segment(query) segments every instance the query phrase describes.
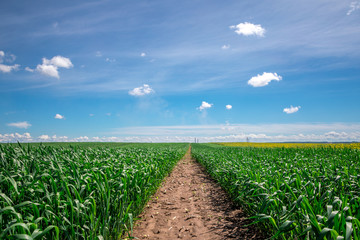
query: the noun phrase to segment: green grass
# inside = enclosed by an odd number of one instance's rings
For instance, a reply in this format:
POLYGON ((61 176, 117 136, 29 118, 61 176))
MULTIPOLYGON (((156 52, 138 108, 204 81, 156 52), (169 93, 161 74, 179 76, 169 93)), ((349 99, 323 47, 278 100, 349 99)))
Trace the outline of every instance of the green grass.
POLYGON ((228 192, 237 203, 244 207, 257 223, 268 230, 272 235, 274 239, 356 239, 360 239, 360 151, 356 149, 312 148, 260 148, 244 147, 240 148, 228 147, 213 147, 212 145, 192 144, 192 156, 205 166, 207 170, 228 192))
POLYGON ((0 144, 0 239, 119 239, 131 231, 133 220, 142 210, 149 198, 155 191, 161 182, 187 150, 189 144, 123 144, 101 143, 51 143, 49 144, 26 144, 22 145, 6 144, 0 144))

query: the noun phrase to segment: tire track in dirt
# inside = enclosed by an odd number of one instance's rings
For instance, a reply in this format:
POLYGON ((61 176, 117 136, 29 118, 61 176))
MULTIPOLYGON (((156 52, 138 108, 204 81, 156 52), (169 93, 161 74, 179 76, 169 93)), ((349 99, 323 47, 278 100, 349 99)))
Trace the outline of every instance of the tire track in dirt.
POLYGON ((265 239, 264 235, 257 229, 253 226, 245 226, 251 223, 242 210, 236 207, 227 196, 223 189, 208 175, 203 167, 192 158, 190 153, 191 147, 179 162, 156 193, 149 202, 143 213, 138 217, 141 219, 136 222, 133 236, 136 239, 166 240, 179 239, 200 239, 209 240, 232 239, 265 239))

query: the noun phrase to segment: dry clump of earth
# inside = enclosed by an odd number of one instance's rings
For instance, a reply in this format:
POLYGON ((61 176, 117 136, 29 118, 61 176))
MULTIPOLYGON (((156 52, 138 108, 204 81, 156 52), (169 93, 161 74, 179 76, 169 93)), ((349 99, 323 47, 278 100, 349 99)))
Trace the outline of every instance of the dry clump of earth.
POLYGON ((132 236, 136 239, 158 240, 185 239, 223 240, 224 239, 266 239, 265 234, 263 233, 253 225, 248 226, 252 222, 241 209, 240 209, 230 200, 225 192, 206 172, 204 168, 191 157, 189 150, 184 157, 177 165, 163 183, 156 193, 149 202, 143 213, 138 217, 141 219, 136 222, 132 236))

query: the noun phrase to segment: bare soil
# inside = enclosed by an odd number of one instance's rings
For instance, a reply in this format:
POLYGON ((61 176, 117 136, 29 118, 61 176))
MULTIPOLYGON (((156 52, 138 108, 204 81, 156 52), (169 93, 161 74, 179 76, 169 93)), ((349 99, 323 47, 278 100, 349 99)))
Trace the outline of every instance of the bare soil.
POLYGON ((243 211, 236 206, 228 197, 224 191, 206 172, 204 168, 191 157, 190 149, 167 178, 154 196, 149 202, 143 213, 139 216, 140 220, 137 221, 134 229, 133 236, 136 239, 166 240, 179 239, 201 239, 205 240, 240 239, 265 239, 264 234, 253 226, 245 226, 251 223, 243 211))

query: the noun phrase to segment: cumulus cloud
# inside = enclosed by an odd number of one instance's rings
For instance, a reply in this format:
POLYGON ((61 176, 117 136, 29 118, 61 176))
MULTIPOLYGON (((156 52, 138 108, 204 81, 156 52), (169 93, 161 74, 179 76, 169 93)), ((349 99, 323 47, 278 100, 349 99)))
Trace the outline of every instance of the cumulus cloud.
POLYGON ((2 59, 5 55, 4 51, 0 50, 0 61, 2 61, 2 59))
POLYGON ((235 29, 235 33, 239 34, 237 35, 242 35, 247 36, 254 35, 258 36, 263 37, 265 32, 265 29, 260 26, 262 25, 257 25, 247 22, 243 23, 241 23, 237 25, 234 25, 230 26, 230 29, 235 29))
POLYGON ((337 142, 360 141, 360 123, 353 124, 345 123, 331 123, 321 124, 315 123, 299 124, 229 124, 225 125, 202 125, 170 126, 132 127, 120 128, 112 133, 107 133, 108 136, 83 136, 72 138, 54 135, 51 137, 47 134, 34 138, 28 133, 20 134, 16 133, 4 134, 0 134, 0 142, 39 142, 43 141, 52 142, 193 142, 195 137, 201 142, 241 142, 250 139, 251 142, 287 142, 291 141, 300 142, 337 142))
POLYGON ((42 141, 46 141, 50 139, 51 138, 47 135, 42 135, 37 138, 42 141))
POLYGON ((70 59, 65 57, 59 56, 54 56, 53 58, 49 60, 45 58, 43 58, 43 64, 56 66, 57 67, 68 68, 66 69, 73 67, 73 65, 70 59))
POLYGON ((51 59, 50 60, 45 58, 42 59, 43 63, 38 65, 37 64, 36 71, 37 71, 44 75, 46 75, 52 77, 59 78, 59 75, 58 68, 64 68, 68 69, 72 67, 73 67, 73 65, 70 59, 65 57, 60 56, 56 56, 51 59))
POLYGON ((8 65, 0 64, 0 71, 4 73, 9 73, 14 70, 16 71, 16 69, 17 71, 20 65, 17 64, 13 65, 8 65))
POLYGON ((146 55, 145 51, 144 53, 143 51, 140 55, 141 57, 145 57, 146 55))
POLYGON ((229 110, 233 109, 232 108, 232 105, 226 105, 226 109, 229 110))
POLYGON ((288 108, 284 108, 283 111, 284 112, 288 114, 291 114, 296 112, 302 107, 300 106, 295 107, 291 106, 288 108))
POLYGON ((56 66, 50 65, 49 65, 42 64, 37 66, 36 70, 42 74, 45 75, 52 77, 59 78, 58 68, 56 66))
POLYGON ((262 87, 268 85, 272 80, 279 81, 283 78, 276 73, 269 73, 265 72, 261 75, 259 74, 256 76, 251 78, 248 82, 248 84, 254 87, 262 87))
POLYGON ((350 15, 355 11, 359 9, 360 9, 360 1, 353 1, 352 3, 351 1, 349 8, 350 8, 347 13, 348 17, 350 15))
POLYGON ((200 111, 211 108, 213 105, 214 104, 210 104, 204 101, 202 101, 202 103, 200 107, 198 108, 200 111))
POLYGON ((221 48, 221 49, 226 50, 230 48, 230 45, 228 43, 227 45, 223 45, 221 48))
POLYGON ((20 133, 11 133, 9 134, 0 134, 0 142, 6 143, 7 142, 18 142, 16 141, 23 142, 28 142, 33 141, 32 137, 31 137, 30 133, 18 134, 20 133))
POLYGON ((147 84, 143 84, 143 86, 135 88, 134 89, 129 91, 129 95, 136 96, 142 96, 147 95, 154 92, 154 90, 147 84))
POLYGON ((26 121, 22 121, 24 122, 18 122, 10 123, 6 124, 11 127, 23 128, 26 129, 30 127, 32 125, 26 121))
POLYGON ((63 115, 57 114, 53 117, 56 119, 64 119, 65 117, 63 115))

